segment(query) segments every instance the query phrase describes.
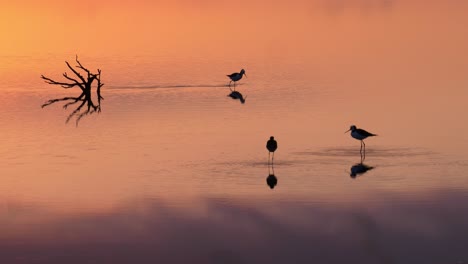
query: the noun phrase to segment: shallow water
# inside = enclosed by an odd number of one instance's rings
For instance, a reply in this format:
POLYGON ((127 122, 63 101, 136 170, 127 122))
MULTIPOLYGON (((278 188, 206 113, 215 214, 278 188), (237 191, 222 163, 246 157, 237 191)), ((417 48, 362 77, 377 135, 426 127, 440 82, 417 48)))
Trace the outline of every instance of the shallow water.
POLYGON ((74 51, 34 51, 26 55, 6 54, 1 56, 0 69, 1 140, 0 163, 0 261, 8 263, 344 263, 457 263, 468 260, 466 249, 468 242, 468 148, 466 114, 468 55, 463 48, 467 44, 465 4, 454 1, 426 4, 371 1, 335 1, 331 5, 317 0, 312 16, 289 15, 290 30, 279 28, 288 37, 280 38, 251 17, 246 35, 257 38, 241 45, 246 52, 233 56, 231 46, 249 38, 240 35, 224 48, 216 42, 218 35, 193 44, 194 54, 182 47, 180 53, 168 55, 143 49, 117 55, 115 51, 134 44, 117 44, 104 53, 79 55, 82 63, 91 69, 102 68, 104 83, 102 113, 84 117, 78 125, 64 122, 70 111, 57 104, 41 109, 41 104, 52 98, 72 95, 78 92, 45 85, 39 78, 41 74, 59 79, 65 68, 64 60, 74 61, 74 51), (248 98, 244 104, 230 98, 225 75, 245 67, 247 75, 235 88, 248 98), (343 132, 354 124, 379 135, 366 140, 366 158, 362 161, 358 142, 343 132), (278 182, 273 190, 265 180, 272 172, 267 163, 266 141, 273 135, 279 141, 273 168, 278 182), (361 162, 371 169, 353 176, 361 162), (266 33, 254 34, 261 27, 266 33))

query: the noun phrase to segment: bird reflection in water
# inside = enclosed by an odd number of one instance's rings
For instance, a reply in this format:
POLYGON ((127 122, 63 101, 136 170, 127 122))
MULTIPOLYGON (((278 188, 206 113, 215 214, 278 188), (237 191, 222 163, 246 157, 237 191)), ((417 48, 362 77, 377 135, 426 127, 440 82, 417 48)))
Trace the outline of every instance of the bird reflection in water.
POLYGON ((354 179, 358 176, 359 176, 374 168, 375 167, 369 166, 363 163, 365 159, 365 153, 364 156, 361 152, 361 159, 360 163, 358 163, 352 166, 350 170, 350 177, 354 179))
POLYGON ((246 95, 245 97, 239 92, 231 89, 231 93, 228 96, 235 100, 240 100, 241 103, 244 104, 247 97, 246 95))
POLYGON ((358 176, 359 176, 367 172, 368 171, 373 169, 375 167, 372 167, 362 163, 358 163, 358 164, 353 165, 350 170, 350 177, 354 179, 358 176))
POLYGON ((268 166, 269 170, 268 174, 269 174, 267 178, 266 179, 267 184, 272 190, 277 184, 278 180, 276 176, 274 174, 274 167, 272 162, 270 166, 270 163, 268 166))

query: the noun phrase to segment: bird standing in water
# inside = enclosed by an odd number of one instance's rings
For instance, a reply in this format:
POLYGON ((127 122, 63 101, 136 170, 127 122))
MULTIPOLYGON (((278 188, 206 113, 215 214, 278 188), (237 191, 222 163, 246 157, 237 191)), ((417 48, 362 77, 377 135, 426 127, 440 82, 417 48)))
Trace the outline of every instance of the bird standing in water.
POLYGON ((367 138, 367 137, 378 136, 363 129, 356 128, 355 124, 354 126, 353 124, 348 131, 344 132, 346 133, 349 131, 351 131, 351 136, 356 139, 361 141, 361 147, 360 151, 361 153, 364 145, 364 154, 365 152, 365 144, 363 140, 367 138))
POLYGON ((229 75, 227 75, 231 80, 229 84, 229 87, 233 81, 234 83, 234 87, 235 87, 237 80, 238 82, 241 78, 242 80, 243 75, 246 75, 244 69, 241 69, 240 73, 233 73, 229 75))
POLYGON ((269 158, 268 162, 270 162, 270 153, 273 153, 272 156, 271 162, 273 163, 274 157, 274 152, 276 151, 277 147, 277 143, 273 136, 272 135, 268 141, 267 140, 266 148, 268 149, 269 153, 269 158))

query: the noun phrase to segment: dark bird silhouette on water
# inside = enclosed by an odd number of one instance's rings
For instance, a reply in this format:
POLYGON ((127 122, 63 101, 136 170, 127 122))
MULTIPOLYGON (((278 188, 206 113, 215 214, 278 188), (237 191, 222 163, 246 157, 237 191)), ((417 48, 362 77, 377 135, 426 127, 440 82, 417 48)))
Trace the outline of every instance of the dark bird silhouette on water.
POLYGON ((234 88, 235 86, 237 81, 241 80, 244 74, 247 78, 247 74, 246 76, 245 71, 244 69, 241 69, 240 73, 233 73, 229 75, 227 75, 231 80, 229 84, 229 87, 233 81, 234 83, 234 88))
POLYGON ((351 131, 351 136, 356 139, 361 141, 361 147, 360 151, 361 153, 364 145, 364 154, 365 152, 365 144, 363 140, 367 138, 367 137, 378 136, 363 129, 356 128, 356 127, 357 126, 353 125, 349 127, 351 128, 344 133, 346 133, 349 131, 351 131))
POLYGON ((270 154, 273 153, 272 156, 271 161, 273 164, 274 158, 274 152, 276 151, 277 147, 277 143, 273 136, 272 135, 268 141, 267 140, 266 148, 268 149, 269 153, 268 162, 270 162, 270 154))
POLYGON ((231 93, 228 96, 232 98, 233 99, 239 99, 242 104, 244 104, 247 97, 247 96, 244 97, 241 93, 237 91, 232 91, 231 89, 231 93))
POLYGON ((372 170, 374 167, 369 166, 362 163, 358 163, 358 164, 353 165, 350 170, 350 177, 354 179, 358 176, 363 174, 370 170, 372 170))

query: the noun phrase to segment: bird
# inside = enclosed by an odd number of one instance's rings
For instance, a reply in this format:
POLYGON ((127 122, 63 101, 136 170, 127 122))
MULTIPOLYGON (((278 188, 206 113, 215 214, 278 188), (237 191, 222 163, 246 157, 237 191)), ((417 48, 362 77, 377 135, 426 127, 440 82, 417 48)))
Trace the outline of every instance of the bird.
POLYGON ((227 75, 231 80, 229 84, 229 87, 233 81, 234 83, 234 87, 235 87, 237 80, 238 82, 241 78, 242 80, 243 75, 246 75, 247 76, 244 69, 241 69, 240 73, 233 73, 229 75, 227 75))
POLYGON ((351 136, 356 139, 361 141, 361 149, 360 151, 362 152, 363 145, 364 147, 364 153, 365 151, 365 144, 363 140, 367 138, 367 137, 378 136, 363 129, 360 129, 355 126, 356 125, 351 125, 349 130, 345 131, 345 133, 351 131, 351 136))
POLYGON ((276 151, 277 147, 277 143, 273 136, 272 135, 268 141, 267 140, 266 148, 268 149, 269 153, 269 159, 268 163, 270 160, 270 153, 273 153, 272 158, 272 162, 273 164, 274 156, 274 152, 276 151))

